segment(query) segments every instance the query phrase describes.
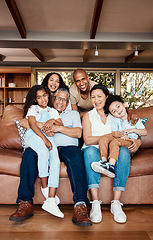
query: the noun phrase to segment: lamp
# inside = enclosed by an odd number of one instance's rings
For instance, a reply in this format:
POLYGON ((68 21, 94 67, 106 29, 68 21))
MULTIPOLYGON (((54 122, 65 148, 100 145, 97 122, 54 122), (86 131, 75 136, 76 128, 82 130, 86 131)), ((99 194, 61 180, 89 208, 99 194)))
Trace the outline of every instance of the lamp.
POLYGON ((134 56, 138 56, 139 53, 136 46, 136 49, 134 53, 134 56))
POLYGON ((95 56, 98 56, 98 50, 96 45, 95 56))

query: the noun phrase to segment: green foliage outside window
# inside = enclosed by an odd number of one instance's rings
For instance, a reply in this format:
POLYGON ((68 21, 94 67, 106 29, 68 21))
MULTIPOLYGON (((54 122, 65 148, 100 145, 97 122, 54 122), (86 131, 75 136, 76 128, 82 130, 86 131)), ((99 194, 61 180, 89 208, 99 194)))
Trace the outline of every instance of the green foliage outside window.
MULTIPOLYGON (((88 73, 90 79, 97 82, 97 83, 101 83, 107 86, 112 93, 114 93, 114 83, 115 73, 109 73, 93 72, 87 72, 87 75, 88 73)), ((73 72, 58 72, 62 77, 67 86, 69 86, 70 87, 73 83, 73 72)), ((41 84, 44 78, 49 72, 38 72, 38 84, 41 84)))
POLYGON ((121 73, 121 94, 125 101, 128 105, 129 108, 134 109, 145 107, 152 105, 153 99, 153 73, 143 72, 136 72, 132 73, 124 72, 126 73, 121 73))

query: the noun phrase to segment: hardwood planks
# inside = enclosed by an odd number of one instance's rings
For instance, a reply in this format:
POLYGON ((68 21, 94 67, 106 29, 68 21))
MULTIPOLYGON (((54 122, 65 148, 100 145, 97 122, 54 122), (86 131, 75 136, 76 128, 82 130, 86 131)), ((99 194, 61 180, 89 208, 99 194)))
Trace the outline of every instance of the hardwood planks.
POLYGON ((113 217, 109 210, 109 205, 102 206, 103 219, 100 224, 95 224, 91 227, 78 227, 72 223, 73 207, 72 205, 61 205, 60 208, 65 215, 64 219, 57 218, 42 210, 40 205, 34 206, 34 213, 35 213, 33 217, 23 222, 17 223, 9 221, 9 215, 13 213, 16 209, 16 205, 0 205, 0 240, 15 239, 35 239, 39 240, 54 239, 74 239, 84 240, 88 239, 93 240, 97 239, 110 240, 153 240, 153 205, 144 205, 124 206, 124 211, 126 212, 128 219, 127 223, 123 224, 119 224, 113 221, 113 217))

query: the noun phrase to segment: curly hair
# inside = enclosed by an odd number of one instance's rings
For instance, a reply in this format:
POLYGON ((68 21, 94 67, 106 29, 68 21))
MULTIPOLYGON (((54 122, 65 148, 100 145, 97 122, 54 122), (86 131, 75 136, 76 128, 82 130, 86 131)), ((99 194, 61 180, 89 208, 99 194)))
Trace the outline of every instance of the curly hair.
POLYGON ((68 86, 64 83, 63 79, 59 73, 53 72, 52 73, 48 73, 45 77, 42 83, 43 86, 48 88, 49 90, 48 85, 48 81, 50 77, 54 74, 56 74, 59 78, 59 88, 67 88, 68 90, 68 86))
POLYGON ((38 105, 38 103, 36 101, 37 91, 42 90, 43 90, 47 93, 49 97, 48 100, 48 104, 46 104, 50 107, 52 107, 52 103, 51 96, 49 89, 45 87, 42 85, 34 85, 29 91, 26 97, 26 101, 24 105, 23 112, 24 110, 24 117, 25 117, 27 113, 29 108, 33 105, 38 105))

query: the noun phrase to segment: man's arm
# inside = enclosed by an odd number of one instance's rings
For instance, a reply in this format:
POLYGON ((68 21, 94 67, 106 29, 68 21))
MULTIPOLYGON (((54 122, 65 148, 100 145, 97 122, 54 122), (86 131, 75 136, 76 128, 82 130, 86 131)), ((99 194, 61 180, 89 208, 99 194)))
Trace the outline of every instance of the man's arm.
POLYGON ((66 135, 73 138, 80 138, 82 135, 82 129, 79 127, 68 127, 62 126, 54 125, 52 126, 52 130, 54 133, 58 132, 66 135))

